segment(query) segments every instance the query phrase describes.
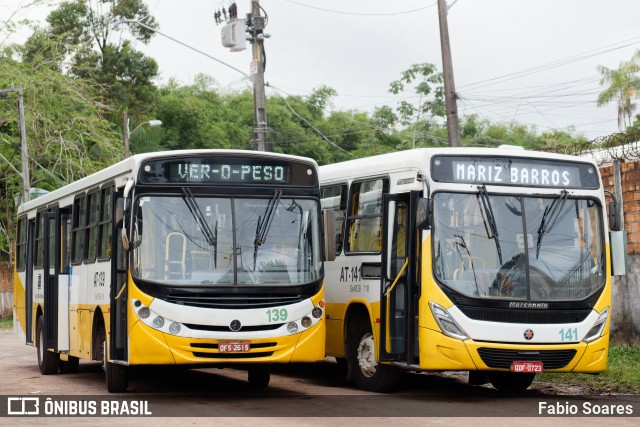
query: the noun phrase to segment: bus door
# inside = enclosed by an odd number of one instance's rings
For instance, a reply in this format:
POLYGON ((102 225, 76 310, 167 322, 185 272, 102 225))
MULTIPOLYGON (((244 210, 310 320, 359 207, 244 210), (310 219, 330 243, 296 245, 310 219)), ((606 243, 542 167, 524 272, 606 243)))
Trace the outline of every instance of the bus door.
POLYGON ((45 348, 52 348, 58 352, 58 321, 59 309, 58 304, 59 300, 58 283, 60 252, 60 236, 56 231, 58 228, 58 208, 44 212, 44 234, 43 247, 44 251, 43 264, 44 312, 44 326, 45 348))
POLYGON ((381 288, 380 338, 379 357, 381 361, 390 361, 401 362, 411 365, 418 364, 417 331, 417 317, 418 287, 416 281, 417 275, 416 237, 414 208, 419 192, 413 192, 402 194, 388 194, 383 196, 383 232, 381 288))
POLYGON ((70 245, 71 233, 71 208, 60 208, 58 216, 59 219, 55 229, 56 230, 54 242, 55 246, 54 256, 55 274, 57 278, 58 297, 57 301, 58 307, 58 318, 57 325, 58 333, 57 337, 58 343, 58 351, 67 352, 70 348, 70 322, 69 318, 70 308, 70 255, 71 249, 70 245))
POLYGON ((25 294, 25 316, 26 344, 34 344, 33 333, 33 296, 34 283, 33 279, 34 259, 35 251, 34 253, 36 224, 34 218, 27 221, 26 263, 25 294))
POLYGON ((124 201, 121 190, 113 196, 114 200, 111 227, 112 225, 112 240, 111 247, 114 249, 111 254, 110 313, 110 329, 109 360, 115 360, 124 362, 128 361, 127 318, 127 303, 128 299, 127 278, 127 252, 124 250, 121 235, 123 224, 124 201))

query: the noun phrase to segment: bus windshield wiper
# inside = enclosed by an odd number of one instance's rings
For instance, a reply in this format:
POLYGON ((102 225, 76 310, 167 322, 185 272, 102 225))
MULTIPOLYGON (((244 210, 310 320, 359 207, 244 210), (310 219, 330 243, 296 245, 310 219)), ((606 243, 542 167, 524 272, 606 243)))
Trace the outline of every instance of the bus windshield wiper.
POLYGON ((184 186, 182 189, 184 200, 196 222, 200 228, 208 244, 216 249, 217 247, 217 221, 216 224, 216 229, 214 234, 208 224, 193 195, 191 190, 184 186))
POLYGON ((256 233, 254 244, 254 262, 253 269, 255 272, 257 257, 258 247, 265 243, 276 209, 278 203, 282 194, 282 190, 277 190, 269 202, 263 215, 258 217, 256 233))
POLYGON ((499 243, 498 229, 488 194, 486 189, 486 185, 481 185, 483 186, 478 186, 480 200, 481 200, 484 212, 484 218, 489 226, 488 228, 491 234, 488 238, 490 239, 494 239, 497 253, 499 258, 500 265, 504 264, 503 263, 500 241, 499 243))
POLYGON ((466 250, 469 260, 469 264, 472 271, 473 277, 478 294, 479 296, 479 288, 476 274, 472 256, 465 241, 463 236, 458 234, 454 234, 453 236, 456 240, 455 245, 458 252, 464 264, 464 260, 460 251, 460 247, 466 250))
POLYGON ((545 208, 539 228, 536 249, 536 260, 539 256, 543 235, 548 233, 556 226, 560 219, 560 214, 568 197, 569 193, 565 190, 562 190, 559 198, 553 200, 551 204, 545 208))

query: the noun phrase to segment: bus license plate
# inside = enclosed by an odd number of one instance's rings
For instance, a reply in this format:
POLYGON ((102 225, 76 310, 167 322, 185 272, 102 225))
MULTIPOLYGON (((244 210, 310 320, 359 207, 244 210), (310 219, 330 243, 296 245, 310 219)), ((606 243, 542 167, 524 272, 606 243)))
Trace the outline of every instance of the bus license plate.
POLYGON ((222 341, 218 343, 218 351, 221 353, 244 352, 248 352, 250 349, 250 341, 222 341))
POLYGON ((543 362, 539 361, 514 361, 511 365, 511 371, 521 373, 543 373, 543 362))

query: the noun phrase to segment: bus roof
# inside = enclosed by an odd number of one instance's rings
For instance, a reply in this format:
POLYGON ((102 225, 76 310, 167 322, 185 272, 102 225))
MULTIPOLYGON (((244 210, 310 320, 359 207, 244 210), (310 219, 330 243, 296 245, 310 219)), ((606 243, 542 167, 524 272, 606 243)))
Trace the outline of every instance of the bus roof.
POLYGON ((117 188, 123 186, 129 178, 134 178, 141 163, 147 160, 182 156, 205 155, 242 155, 260 157, 271 157, 286 160, 306 162, 317 168, 317 163, 311 158, 278 153, 243 150, 219 149, 198 149, 194 150, 175 150, 138 154, 134 155, 83 178, 66 185, 28 202, 20 205, 18 209, 18 214, 44 206, 59 200, 93 188, 104 183, 115 182, 117 188))
POLYGON ((560 160, 593 164, 597 168, 596 162, 592 159, 582 157, 546 152, 527 150, 521 147, 504 145, 496 148, 462 147, 420 148, 383 154, 326 165, 320 167, 320 182, 360 178, 358 177, 394 172, 401 172, 413 169, 424 172, 429 166, 430 159, 435 155, 469 155, 498 156, 525 157, 560 160))

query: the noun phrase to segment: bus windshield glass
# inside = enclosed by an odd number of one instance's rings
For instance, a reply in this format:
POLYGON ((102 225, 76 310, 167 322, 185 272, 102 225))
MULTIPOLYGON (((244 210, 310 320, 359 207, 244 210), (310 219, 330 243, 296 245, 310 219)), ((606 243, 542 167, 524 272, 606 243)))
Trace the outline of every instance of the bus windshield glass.
POLYGON ((283 196, 281 191, 275 191, 271 197, 259 198, 231 198, 194 195, 189 188, 183 188, 180 196, 151 195, 138 198, 134 212, 132 247, 132 273, 134 277, 166 285, 209 286, 250 285, 283 286, 307 283, 320 279, 322 275, 318 203, 314 200, 283 196))
POLYGON ((482 186, 477 194, 441 193, 434 194, 434 219, 433 234, 434 274, 440 283, 466 296, 478 298, 504 298, 536 301, 577 300, 590 296, 605 284, 605 262, 603 228, 599 204, 593 200, 569 198, 564 190, 555 196, 517 196, 489 195, 482 186))

